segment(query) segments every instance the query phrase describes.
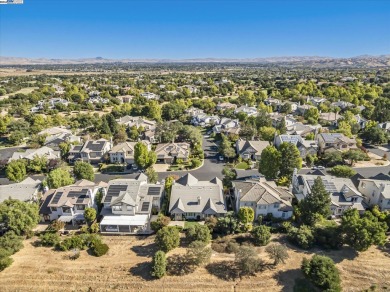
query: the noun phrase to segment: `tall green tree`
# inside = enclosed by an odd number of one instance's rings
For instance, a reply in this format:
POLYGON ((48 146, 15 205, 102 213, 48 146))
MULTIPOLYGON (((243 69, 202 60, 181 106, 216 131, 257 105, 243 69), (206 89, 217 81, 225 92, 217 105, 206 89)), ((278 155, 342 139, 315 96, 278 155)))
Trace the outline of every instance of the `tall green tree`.
POLYGON ((84 217, 87 222, 90 227, 91 225, 95 220, 97 215, 96 209, 94 208, 86 208, 84 212, 84 217))
POLYGON ((166 275, 167 261, 165 252, 160 250, 156 252, 153 258, 152 264, 152 268, 151 275, 157 278, 161 278, 166 275))
POLYGON ((154 151, 148 151, 147 147, 144 143, 140 142, 138 142, 134 147, 134 159, 136 164, 143 169, 151 166, 157 161, 157 157, 154 151))
POLYGON ((179 246, 180 240, 180 236, 178 228, 175 226, 165 226, 157 232, 157 234, 155 238, 155 241, 158 246, 162 251, 167 252, 179 246))
POLYGON ((69 170, 66 168, 57 168, 49 173, 47 177, 47 182, 50 188, 55 189, 59 188, 60 187, 70 185, 74 183, 74 179, 70 174, 69 170))
POLYGON ((302 262, 302 270, 306 277, 308 279, 316 286, 324 291, 335 292, 341 292, 341 282, 339 272, 332 259, 326 256, 314 255, 311 260, 304 258, 302 262))
POLYGON ((27 163, 24 159, 17 159, 19 160, 14 160, 8 163, 7 167, 6 168, 6 176, 9 180, 13 181, 18 182, 22 181, 26 176, 27 171, 26 167, 27 163))
POLYGON ((4 224, 5 228, 13 231, 19 235, 25 234, 26 232, 31 230, 38 224, 39 220, 39 208, 37 204, 33 203, 28 203, 17 200, 9 199, 0 203, 0 223, 4 224))
POLYGON ((241 223, 245 224, 252 223, 254 219, 254 211, 252 208, 248 207, 242 207, 239 209, 238 216, 238 217, 241 223))
POLYGON ((326 218, 331 215, 330 205, 331 203, 330 195, 328 191, 326 191, 325 187, 321 178, 318 176, 315 180, 313 185, 311 188, 311 192, 299 203, 300 217, 304 224, 312 226, 321 218, 326 218))
POLYGON ((387 224, 384 222, 379 222, 378 218, 373 215, 369 210, 361 217, 357 209, 350 209, 344 212, 342 219, 341 227, 344 234, 345 243, 349 245, 353 248, 358 251, 364 251, 368 249, 371 245, 383 245, 386 241, 386 232, 388 228, 387 224))
POLYGON ((95 177, 94 170, 91 164, 86 162, 81 161, 77 161, 74 166, 74 175, 75 175, 77 179, 85 179, 93 182, 95 177))
POLYGON ((300 153, 298 149, 295 145, 290 143, 285 142, 280 145, 278 150, 280 154, 280 172, 279 176, 281 177, 285 176, 291 180, 293 173, 295 168, 299 170, 302 166, 302 158, 300 157, 300 153))
POLYGON ((259 172, 263 174, 264 175, 266 179, 276 179, 278 175, 280 166, 281 157, 279 152, 275 147, 270 145, 271 146, 268 146, 262 151, 259 164, 259 172))

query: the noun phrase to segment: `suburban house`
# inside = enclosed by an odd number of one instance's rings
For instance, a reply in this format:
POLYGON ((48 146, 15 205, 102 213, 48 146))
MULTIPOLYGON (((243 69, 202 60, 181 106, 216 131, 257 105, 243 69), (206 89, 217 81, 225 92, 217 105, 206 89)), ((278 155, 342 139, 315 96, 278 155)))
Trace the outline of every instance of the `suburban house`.
POLYGON ((39 213, 43 222, 48 221, 56 220, 75 225, 84 222, 84 212, 86 208, 96 208, 95 200, 96 194, 107 184, 103 182, 97 184, 87 180, 80 180, 72 185, 61 187, 55 190, 49 190, 45 195, 39 213))
POLYGON ((281 106, 282 102, 281 100, 274 98, 270 97, 264 100, 264 104, 270 106, 277 108, 280 106, 281 106))
POLYGON ((317 108, 313 106, 308 104, 304 104, 302 105, 298 105, 296 112, 298 115, 302 115, 303 116, 307 110, 311 109, 312 108, 317 108))
POLYGON ((273 181, 261 181, 248 180, 246 181, 233 181, 233 185, 235 205, 236 212, 238 212, 241 207, 249 207, 253 209, 255 214, 255 219, 261 216, 263 217, 271 213, 273 217, 278 218, 287 219, 291 217, 293 213, 292 200, 294 195, 285 188, 277 187, 273 181))
POLYGON ((130 103, 134 97, 134 96, 129 95, 126 95, 122 96, 117 96, 116 98, 122 103, 130 103))
POLYGON ((307 125, 300 122, 297 122, 291 126, 287 126, 287 134, 294 135, 298 135, 302 137, 304 137, 309 134, 311 133, 317 134, 320 128, 322 128, 321 125, 317 124, 318 125, 307 125))
POLYGON ((181 143, 176 143, 172 142, 172 143, 159 144, 157 145, 155 150, 157 157, 157 162, 159 162, 169 164, 175 163, 177 159, 181 159, 185 162, 186 161, 188 161, 190 153, 190 145, 191 144, 179 142, 181 143))
POLYGON ((156 100, 159 99, 159 95, 149 92, 143 92, 145 93, 141 93, 141 96, 149 100, 156 99, 156 100))
POLYGON ((354 116, 356 121, 360 128, 360 129, 364 129, 366 127, 368 120, 361 116, 361 115, 358 114, 354 116))
POLYGON ((100 214, 103 218, 100 223, 100 230, 102 233, 123 234, 148 234, 152 233, 150 226, 151 215, 159 212, 165 186, 157 184, 148 184, 146 175, 141 174, 135 179, 116 179, 110 181, 102 199, 103 207, 100 214))
POLYGON ((147 120, 141 117, 125 116, 117 120, 119 125, 125 125, 125 126, 130 128, 135 126, 137 129, 141 127, 146 131, 149 130, 154 130, 156 127, 156 123, 155 121, 147 120))
POLYGON ((236 150, 238 155, 244 159, 259 160, 262 152, 266 147, 270 145, 271 144, 267 141, 248 141, 241 139, 240 139, 236 141, 236 150))
POLYGON ((352 103, 344 101, 340 101, 339 99, 339 101, 331 103, 331 106, 336 107, 337 107, 343 110, 354 106, 352 103))
MULTIPOLYGON (((137 143, 138 142, 124 142, 115 146, 109 151, 110 161, 111 163, 132 164, 134 163, 134 148, 137 143)), ((147 146, 148 151, 152 150, 151 149, 151 143, 148 141, 140 141, 147 146)))
POLYGON ((318 146, 317 141, 313 140, 305 140, 299 135, 276 135, 274 139, 274 145, 278 148, 283 142, 294 144, 298 149, 300 153, 301 158, 306 158, 307 154, 313 155, 317 155, 318 151, 318 146))
POLYGON ((363 201, 363 195, 358 190, 351 179, 347 178, 340 178, 327 175, 314 175, 310 174, 306 175, 298 175, 295 170, 292 181, 293 187, 293 191, 299 201, 311 193, 310 192, 316 178, 320 176, 327 191, 328 191, 331 199, 331 204, 330 208, 333 216, 338 217, 342 215, 347 210, 352 208, 356 209, 362 214, 365 210, 365 205, 363 201))
POLYGON ((227 212, 224 199, 222 181, 217 178, 215 178, 209 181, 200 181, 188 172, 187 174, 176 181, 172 186, 169 208, 169 212, 174 219, 175 220, 185 220, 189 219, 202 220, 211 216, 217 217, 222 216, 227 212))
POLYGON ((390 122, 383 122, 385 123, 381 123, 376 126, 384 130, 385 132, 390 133, 390 122))
POLYGON ((98 104, 96 103, 107 104, 109 101, 109 99, 100 97, 101 96, 93 96, 88 99, 88 102, 92 104, 98 104))
POLYGON ((30 202, 38 200, 37 196, 41 185, 41 180, 35 180, 29 177, 26 178, 26 179, 18 183, 11 184, 7 185, 0 185, 0 203, 10 198, 26 202, 30 202))
POLYGON ((36 157, 43 157, 47 159, 48 160, 52 160, 61 159, 60 151, 56 151, 49 147, 45 146, 42 147, 37 149, 28 149, 23 152, 24 151, 18 151, 14 152, 12 156, 9 160, 9 161, 21 159, 32 160, 36 157))
POLYGON ((371 207, 375 205, 379 206, 380 210, 385 211, 387 210, 390 211, 390 181, 386 180, 364 179, 359 180, 358 190, 363 194, 365 203, 371 207))
POLYGON ((339 125, 338 124, 338 120, 342 118, 342 117, 339 113, 329 112, 327 113, 320 113, 319 120, 332 125, 335 126, 339 125))
POLYGON ((230 109, 236 110, 237 106, 236 104, 233 104, 229 102, 224 102, 222 103, 217 104, 216 109, 216 110, 220 111, 224 111, 230 109))
POLYGON ((309 104, 309 102, 313 105, 317 107, 326 101, 326 98, 316 97, 307 97, 307 100, 306 100, 309 104))
POLYGON ((217 124, 214 125, 213 129, 212 129, 214 133, 219 134, 217 133, 230 134, 228 133, 238 134, 240 130, 240 124, 238 119, 232 119, 224 117, 220 119, 217 124))
POLYGON ((84 143, 84 145, 73 145, 70 150, 68 159, 70 163, 72 163, 78 160, 91 163, 98 163, 104 161, 104 156, 112 147, 112 142, 105 139, 94 140, 89 140, 84 143))
POLYGON ((192 124, 196 126, 204 126, 208 125, 217 124, 220 122, 220 117, 214 115, 214 116, 203 113, 200 113, 193 116, 192 115, 191 124, 192 124))
POLYGON ((81 137, 79 136, 73 135, 71 130, 67 129, 64 127, 54 127, 43 130, 37 134, 39 135, 44 135, 46 136, 45 145, 46 146, 58 151, 60 150, 59 145, 59 144, 68 142, 72 142, 81 143, 81 137))
POLYGON ((257 116, 258 112, 256 108, 254 107, 244 106, 242 106, 240 107, 236 109, 235 109, 234 113, 236 114, 241 112, 245 113, 249 116, 257 116))
POLYGON ((356 140, 345 136, 344 134, 338 133, 322 133, 317 136, 317 137, 319 149, 321 153, 322 153, 330 151, 346 151, 348 150, 357 148, 356 144, 356 140))
POLYGON ((288 127, 295 125, 297 122, 297 120, 290 115, 285 115, 277 113, 269 114, 272 121, 272 125, 273 127, 277 127, 280 123, 284 121, 284 122, 287 128, 288 127))
POLYGON ((189 108, 184 112, 187 114, 191 116, 192 117, 199 115, 204 114, 204 111, 201 109, 195 107, 191 107, 189 108))

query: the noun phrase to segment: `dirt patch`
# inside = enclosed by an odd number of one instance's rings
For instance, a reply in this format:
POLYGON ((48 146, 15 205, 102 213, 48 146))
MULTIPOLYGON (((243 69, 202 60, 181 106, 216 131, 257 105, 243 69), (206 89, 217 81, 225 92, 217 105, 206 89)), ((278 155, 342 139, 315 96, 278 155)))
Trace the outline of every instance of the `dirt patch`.
MULTIPOLYGON (((325 252, 317 250, 309 253, 290 247, 289 252, 290 258, 283 264, 275 268, 270 265, 263 271, 254 276, 240 278, 231 266, 234 254, 221 254, 213 251, 211 262, 208 266, 191 271, 169 270, 172 274, 156 281, 150 276, 151 262, 152 256, 157 248, 154 243, 154 236, 144 237, 130 237, 108 236, 102 238, 110 247, 108 254, 99 258, 88 255, 87 251, 82 251, 79 259, 73 261, 66 258, 67 252, 56 252, 49 248, 37 247, 32 245, 35 239, 25 240, 23 249, 13 256, 14 262, 11 267, 0 273, 0 291, 110 291, 114 290, 131 291, 268 291, 292 291, 295 278, 302 277, 300 266, 303 257, 309 257, 315 252, 327 255, 334 259, 341 272, 343 284, 343 291, 361 291, 373 285, 377 286, 380 291, 390 288, 390 261, 389 250, 383 251, 376 248, 371 248, 365 252, 358 255, 348 248, 339 251, 325 252)), ((180 264, 186 249, 181 247, 168 254, 171 262, 180 264)), ((263 247, 257 248, 260 255, 267 264, 271 263, 266 254, 263 247)))

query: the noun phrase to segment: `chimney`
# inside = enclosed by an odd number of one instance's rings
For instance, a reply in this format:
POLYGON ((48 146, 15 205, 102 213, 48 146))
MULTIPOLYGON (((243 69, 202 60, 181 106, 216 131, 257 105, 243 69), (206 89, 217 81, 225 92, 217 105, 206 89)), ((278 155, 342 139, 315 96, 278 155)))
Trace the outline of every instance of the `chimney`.
POLYGON ((201 197, 199 195, 197 198, 198 201, 198 205, 200 205, 201 201, 201 197))

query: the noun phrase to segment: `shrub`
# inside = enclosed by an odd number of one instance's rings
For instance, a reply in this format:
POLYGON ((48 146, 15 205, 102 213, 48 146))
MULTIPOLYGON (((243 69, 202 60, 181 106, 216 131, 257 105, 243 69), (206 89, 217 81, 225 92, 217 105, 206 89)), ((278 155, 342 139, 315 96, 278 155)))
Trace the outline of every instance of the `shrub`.
POLYGON ((60 236, 56 233, 58 232, 45 232, 39 236, 40 241, 39 242, 40 245, 43 246, 52 247, 57 245, 60 241, 60 236))
POLYGON ((202 241, 194 241, 189 245, 189 249, 187 251, 187 257, 189 258, 189 262, 193 263, 194 265, 199 266, 207 264, 210 260, 212 252, 211 248, 207 247, 206 243, 202 241))
POLYGON ((20 236, 16 235, 16 233, 12 231, 9 231, 0 237, 0 248, 10 255, 11 255, 17 252, 21 249, 23 248, 23 241, 22 243, 23 238, 20 236))
POLYGON ((247 246, 241 246, 235 255, 235 263, 238 268, 241 272, 243 274, 253 274, 257 272, 262 268, 263 262, 259 258, 256 251, 253 247, 247 246))
POLYGON ((156 232, 162 228, 166 226, 170 223, 171 219, 168 217, 160 214, 157 219, 156 221, 152 221, 151 224, 151 229, 156 232))
POLYGON ((76 249, 73 249, 71 252, 70 256, 69 254, 69 259, 71 260, 75 260, 79 258, 80 256, 80 250, 76 249))
POLYGON ((351 177, 356 174, 356 171, 350 167, 349 166, 341 165, 336 165, 338 166, 334 166, 331 170, 330 168, 330 173, 338 177, 342 177, 347 178, 351 177))
POLYGON ((154 256, 153 258, 152 265, 152 270, 151 275, 157 278, 162 278, 166 273, 167 262, 165 253, 162 251, 157 251, 154 256))
POLYGON ((172 226, 166 226, 159 230, 157 233, 155 240, 156 243, 162 251, 167 252, 179 246, 180 240, 180 236, 179 231, 176 227, 172 226))
POLYGON ((311 247, 314 243, 314 237, 313 232, 311 228, 305 225, 303 225, 298 228, 294 227, 290 227, 288 231, 288 239, 293 243, 304 249, 307 249, 311 247))
POLYGON ((90 232, 93 233, 98 233, 100 229, 99 226, 99 224, 95 222, 95 223, 92 224, 90 228, 90 232))
POLYGON ((256 244, 262 246, 267 245, 270 241, 271 235, 270 228, 264 225, 262 225, 254 227, 251 233, 253 237, 256 244))
POLYGON ((2 271, 6 268, 10 266, 13 262, 13 259, 9 257, 3 257, 1 258, 0 259, 0 271, 2 271))
POLYGON ((273 245, 269 245, 266 249, 266 252, 269 254, 270 258, 274 260, 274 265, 276 265, 280 263, 285 263, 285 260, 290 257, 289 256, 287 252, 287 248, 285 246, 277 244, 271 244, 273 245))
POLYGON ((50 226, 48 228, 49 230, 53 230, 58 231, 64 228, 65 227, 65 223, 61 221, 55 220, 52 222, 51 222, 50 226))
POLYGON ((109 249, 108 245, 104 243, 99 242, 94 244, 93 243, 92 252, 93 254, 98 257, 105 255, 108 251, 109 249))
POLYGON ((58 249, 63 251, 67 251, 71 249, 77 249, 75 248, 82 250, 86 249, 88 247, 87 243, 81 235, 74 235, 74 236, 67 238, 61 242, 57 245, 58 249))
POLYGON ((209 243, 211 239, 210 229, 206 226, 205 225, 195 224, 196 225, 191 225, 186 231, 186 236, 189 240, 194 241, 202 241, 206 243, 209 243))
POLYGON ((211 217, 207 217, 205 220, 205 225, 209 228, 211 233, 213 232, 216 227, 217 223, 218 223, 218 219, 216 217, 212 216, 211 217))
POLYGON ((341 284, 339 272, 332 259, 326 256, 314 255, 311 260, 304 258, 302 262, 302 270, 306 277, 315 285, 323 290, 328 291, 336 292, 341 291, 341 284))
POLYGON ((338 249, 342 247, 343 243, 343 239, 342 232, 340 227, 336 225, 332 226, 317 226, 315 230, 315 234, 316 244, 317 244, 323 248, 328 249, 338 249))

